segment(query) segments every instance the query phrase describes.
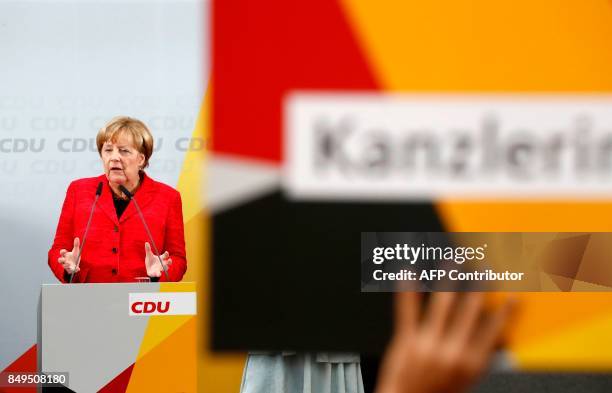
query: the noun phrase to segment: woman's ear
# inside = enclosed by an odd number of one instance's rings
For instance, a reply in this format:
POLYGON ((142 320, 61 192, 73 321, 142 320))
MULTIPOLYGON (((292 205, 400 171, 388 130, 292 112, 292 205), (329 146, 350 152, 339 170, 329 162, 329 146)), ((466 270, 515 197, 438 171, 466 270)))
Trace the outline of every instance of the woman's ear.
POLYGON ((143 153, 139 153, 139 161, 138 165, 141 170, 144 169, 145 161, 145 155, 143 153))

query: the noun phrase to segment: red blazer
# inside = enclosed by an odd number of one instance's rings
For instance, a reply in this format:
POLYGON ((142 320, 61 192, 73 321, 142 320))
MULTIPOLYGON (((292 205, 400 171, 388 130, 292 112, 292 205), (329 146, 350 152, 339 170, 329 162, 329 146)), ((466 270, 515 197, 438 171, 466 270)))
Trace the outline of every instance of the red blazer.
MULTIPOLYGON (((59 252, 62 248, 70 251, 73 247, 74 238, 78 237, 83 243, 83 236, 98 183, 103 181, 104 187, 95 208, 86 241, 82 252, 79 272, 75 274, 73 282, 133 282, 135 277, 146 277, 145 256, 145 242, 150 242, 142 222, 132 200, 118 220, 111 190, 105 175, 97 177, 80 179, 72 182, 68 189, 61 213, 53 244, 48 253, 48 262, 51 269, 60 281, 65 282, 64 267, 58 262, 59 252)), ((160 253, 168 251, 173 263, 168 267, 169 279, 173 281, 180 281, 186 270, 186 259, 181 197, 178 191, 145 175, 134 196, 142 211, 160 253)), ((166 280, 163 273, 159 281, 166 280)))

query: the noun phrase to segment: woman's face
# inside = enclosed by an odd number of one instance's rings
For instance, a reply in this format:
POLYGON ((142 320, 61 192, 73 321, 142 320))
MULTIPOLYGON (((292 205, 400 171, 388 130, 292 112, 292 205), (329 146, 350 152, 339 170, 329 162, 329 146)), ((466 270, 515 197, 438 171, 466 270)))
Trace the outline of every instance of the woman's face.
POLYGON ((120 134, 115 138, 115 142, 109 141, 105 142, 101 151, 101 156, 103 163, 106 176, 109 182, 118 185, 124 185, 129 188, 129 186, 135 186, 138 182, 140 169, 144 164, 145 160, 145 156, 136 149, 133 144, 131 136, 124 134, 120 134))

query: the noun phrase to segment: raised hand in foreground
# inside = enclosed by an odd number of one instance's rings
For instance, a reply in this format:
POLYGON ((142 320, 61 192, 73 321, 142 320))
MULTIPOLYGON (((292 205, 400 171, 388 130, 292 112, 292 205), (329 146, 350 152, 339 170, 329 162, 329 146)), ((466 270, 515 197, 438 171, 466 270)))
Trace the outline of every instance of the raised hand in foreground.
POLYGON ((515 301, 509 298, 502 304, 492 309, 485 309, 485 293, 465 293, 441 292, 433 294, 427 306, 423 307, 422 294, 414 292, 396 293, 395 304, 395 332, 383 360, 376 393, 457 393, 465 391, 474 384, 486 369, 500 339, 502 331, 507 324, 515 301))

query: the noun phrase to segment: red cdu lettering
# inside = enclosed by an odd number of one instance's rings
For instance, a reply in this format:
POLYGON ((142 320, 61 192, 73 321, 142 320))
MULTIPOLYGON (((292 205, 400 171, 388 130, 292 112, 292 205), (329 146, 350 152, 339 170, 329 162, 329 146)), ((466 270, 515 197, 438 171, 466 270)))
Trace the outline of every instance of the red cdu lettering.
POLYGON ((153 302, 145 302, 144 304, 144 308, 143 312, 146 313, 151 313, 155 311, 156 311, 156 304, 153 302))
POLYGON ((132 303, 131 308, 132 312, 136 314, 151 314, 156 312, 161 314, 169 312, 170 301, 164 301, 166 302, 159 301, 155 302, 151 301, 141 302, 140 301, 132 303))
POLYGON ((142 309, 143 302, 134 302, 131 307, 133 313, 139 314, 143 312, 142 309))
POLYGON ((161 313, 166 313, 169 309, 169 301, 166 301, 165 304, 165 308, 162 308, 162 302, 158 302, 157 307, 158 305, 158 312, 161 313))

